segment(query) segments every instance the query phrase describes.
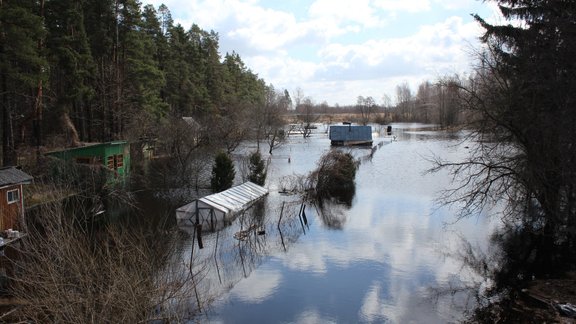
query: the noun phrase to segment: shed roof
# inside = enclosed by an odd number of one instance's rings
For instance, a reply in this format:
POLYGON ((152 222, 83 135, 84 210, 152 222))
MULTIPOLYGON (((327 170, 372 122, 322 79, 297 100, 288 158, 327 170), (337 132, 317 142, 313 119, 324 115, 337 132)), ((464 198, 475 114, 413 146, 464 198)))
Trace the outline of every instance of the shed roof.
POLYGON ((0 168, 0 186, 4 186, 23 183, 30 183, 33 179, 33 177, 24 172, 17 167, 11 166, 13 167, 8 167, 0 168))
POLYGON ((182 117, 182 118, 191 128, 195 129, 199 129, 201 127, 199 123, 192 117, 182 117))
POLYGON ((129 144, 129 142, 124 140, 116 140, 118 141, 114 141, 99 143, 86 143, 82 146, 67 148, 60 150, 53 151, 45 153, 48 155, 56 155, 64 153, 84 151, 85 150, 91 150, 97 148, 106 147, 110 147, 118 145, 125 145, 129 144))
POLYGON ((347 125, 334 125, 330 126, 329 135, 330 140, 335 141, 372 141, 372 130, 371 126, 347 125))
MULTIPOLYGON (((220 211, 225 214, 238 212, 246 208, 253 202, 267 194, 269 190, 265 188, 248 181, 240 185, 218 193, 213 194, 197 199, 197 201, 205 204, 212 208, 220 211)), ((188 204, 177 209, 177 212, 194 212, 196 200, 193 202, 188 204)))

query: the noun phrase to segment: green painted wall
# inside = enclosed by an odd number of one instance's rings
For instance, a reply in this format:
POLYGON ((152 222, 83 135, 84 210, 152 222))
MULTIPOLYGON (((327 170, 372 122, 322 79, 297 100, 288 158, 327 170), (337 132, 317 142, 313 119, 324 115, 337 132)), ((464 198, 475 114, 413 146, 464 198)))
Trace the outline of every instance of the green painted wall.
POLYGON ((56 157, 68 161, 72 161, 85 164, 99 164, 104 165, 107 169, 111 171, 109 176, 110 180, 117 178, 123 179, 125 176, 129 174, 130 166, 130 144, 125 141, 116 141, 68 149, 66 150, 47 153, 47 155, 56 157))

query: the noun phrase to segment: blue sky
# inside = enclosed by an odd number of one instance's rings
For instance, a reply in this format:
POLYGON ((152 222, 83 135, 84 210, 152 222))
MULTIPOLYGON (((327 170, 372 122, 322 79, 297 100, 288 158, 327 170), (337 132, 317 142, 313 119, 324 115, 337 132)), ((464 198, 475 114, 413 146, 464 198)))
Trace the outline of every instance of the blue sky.
POLYGON ((230 0, 141 0, 145 4, 153 4, 156 8, 163 3, 170 9, 173 19, 188 30, 194 22, 205 30, 213 30, 219 33, 221 54, 236 51, 251 70, 279 90, 287 89, 293 96, 298 88, 315 103, 322 103, 346 105, 355 103, 358 96, 373 97, 377 103, 383 103, 385 95, 394 101, 396 94, 396 86, 407 83, 415 94, 418 84, 426 80, 434 81, 440 77, 457 73, 461 75, 468 73, 473 62, 472 53, 481 47, 478 40, 482 30, 470 15, 476 13, 490 21, 496 19, 494 4, 473 0, 230 0))

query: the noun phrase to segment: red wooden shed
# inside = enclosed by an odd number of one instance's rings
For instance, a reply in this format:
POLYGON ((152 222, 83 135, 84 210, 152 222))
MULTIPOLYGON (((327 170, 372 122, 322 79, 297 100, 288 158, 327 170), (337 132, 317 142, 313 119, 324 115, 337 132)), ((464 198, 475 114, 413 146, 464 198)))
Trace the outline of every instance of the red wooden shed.
POLYGON ((32 183, 33 177, 24 172, 17 167, 4 167, 0 169, 0 231, 3 232, 9 229, 18 230, 23 230, 22 226, 24 219, 24 208, 23 185, 32 183))

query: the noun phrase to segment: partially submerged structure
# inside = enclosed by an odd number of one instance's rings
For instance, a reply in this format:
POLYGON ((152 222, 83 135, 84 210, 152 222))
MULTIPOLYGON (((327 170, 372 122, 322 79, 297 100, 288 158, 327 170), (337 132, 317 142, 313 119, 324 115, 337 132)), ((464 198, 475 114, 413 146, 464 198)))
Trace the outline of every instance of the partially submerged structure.
POLYGON ((331 141, 331 145, 339 146, 348 145, 372 145, 372 130, 371 126, 366 126, 352 125, 349 123, 345 123, 345 125, 334 125, 330 126, 329 133, 329 137, 331 141))
POLYGON ((233 219, 236 214, 245 210, 251 206, 257 201, 269 193, 267 189, 248 181, 240 185, 218 193, 213 194, 197 199, 190 203, 176 209, 176 216, 179 222, 189 222, 189 224, 198 224, 202 225, 206 224, 208 228, 214 230, 218 224, 222 224, 233 219))
POLYGON ((24 220, 24 208, 23 185, 32 183, 33 177, 16 167, 5 167, 0 169, 0 232, 4 233, 8 231, 16 230, 20 231, 23 230, 24 220))
POLYGON ((83 146, 47 153, 47 155, 62 159, 66 161, 71 161, 80 164, 103 166, 109 171, 108 182, 119 180, 123 180, 128 174, 130 167, 130 144, 126 141, 114 141, 83 146))

